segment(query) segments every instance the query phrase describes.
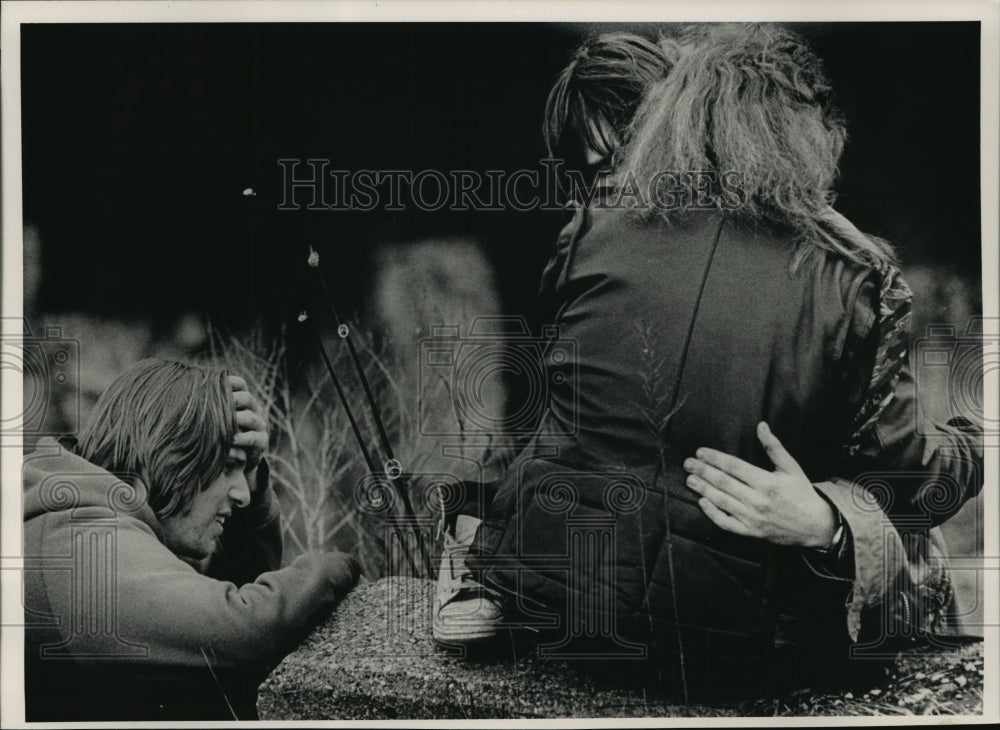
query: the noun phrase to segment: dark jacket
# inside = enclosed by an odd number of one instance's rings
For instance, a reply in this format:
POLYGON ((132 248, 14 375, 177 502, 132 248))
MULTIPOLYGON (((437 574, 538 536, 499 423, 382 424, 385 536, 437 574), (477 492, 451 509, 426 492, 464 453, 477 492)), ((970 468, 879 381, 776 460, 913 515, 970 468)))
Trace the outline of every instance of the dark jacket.
POLYGON ((821 576, 803 561, 801 552, 724 532, 709 522, 686 485, 682 462, 702 445, 730 453, 766 469, 772 467, 754 435, 754 424, 765 420, 814 482, 856 476, 880 458, 873 427, 884 407, 881 391, 896 386, 900 367, 875 368, 884 336, 880 306, 891 309, 884 273, 816 248, 795 266, 796 246, 791 232, 739 222, 716 212, 696 212, 669 225, 638 222, 628 211, 593 208, 581 212, 562 233, 547 275, 549 297, 561 340, 571 344, 551 351, 576 351, 576 361, 546 361, 551 404, 534 439, 505 478, 478 534, 472 562, 488 582, 508 592, 543 625, 555 614, 567 638, 604 639, 616 647, 639 647, 660 657, 672 683, 733 673, 767 686, 776 648, 814 639, 842 649, 852 637, 846 614, 852 598, 852 582, 821 576))

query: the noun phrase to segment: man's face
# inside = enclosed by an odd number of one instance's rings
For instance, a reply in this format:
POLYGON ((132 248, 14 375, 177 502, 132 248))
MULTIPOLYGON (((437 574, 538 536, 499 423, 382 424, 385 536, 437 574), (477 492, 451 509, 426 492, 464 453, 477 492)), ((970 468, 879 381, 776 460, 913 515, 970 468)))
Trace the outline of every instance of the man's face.
POLYGON ((232 513, 235 507, 245 507, 249 502, 251 497, 244 469, 247 455, 243 449, 232 447, 229 452, 226 465, 221 475, 195 496, 189 510, 183 513, 179 511, 160 521, 165 534, 165 543, 175 554, 200 560, 210 555, 223 531, 224 522, 232 513))

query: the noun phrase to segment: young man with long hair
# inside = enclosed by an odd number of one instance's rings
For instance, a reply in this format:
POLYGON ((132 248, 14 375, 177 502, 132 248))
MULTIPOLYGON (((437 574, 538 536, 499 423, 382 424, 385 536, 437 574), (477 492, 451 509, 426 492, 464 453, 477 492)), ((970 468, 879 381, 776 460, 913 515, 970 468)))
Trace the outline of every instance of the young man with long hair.
POLYGON ((282 569, 282 536, 279 509, 262 456, 267 446, 267 424, 245 381, 218 368, 148 359, 120 374, 100 399, 76 446, 44 439, 24 463, 24 552, 35 564, 25 575, 25 609, 31 620, 26 631, 26 716, 29 721, 255 719, 256 687, 269 671, 334 605, 357 581, 358 565, 350 556, 337 552, 303 555, 282 569))

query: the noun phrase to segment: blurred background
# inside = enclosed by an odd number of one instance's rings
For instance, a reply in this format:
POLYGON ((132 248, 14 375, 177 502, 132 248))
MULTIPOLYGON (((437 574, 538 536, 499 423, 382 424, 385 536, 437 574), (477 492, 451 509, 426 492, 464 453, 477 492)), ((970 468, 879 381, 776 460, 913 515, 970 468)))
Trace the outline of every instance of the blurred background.
MULTIPOLYGON (((420 409, 419 345, 434 323, 468 324, 480 313, 519 316, 537 333, 534 293, 563 216, 554 211, 344 210, 281 210, 284 178, 279 158, 319 158, 342 170, 540 170, 542 109, 549 86, 581 38, 592 33, 621 28, 653 36, 670 25, 628 24, 276 24, 42 24, 21 26, 25 313, 35 336, 76 342, 80 374, 65 399, 39 395, 47 430, 73 431, 99 393, 126 366, 149 354, 243 358, 249 368, 289 367, 286 380, 297 382, 284 405, 272 391, 272 407, 301 415, 319 403, 329 413, 335 397, 325 389, 312 337, 296 320, 307 309, 324 333, 334 328, 305 257, 315 247, 338 310, 356 326, 367 366, 390 378, 384 385, 397 410, 393 435, 412 460, 438 447, 421 441, 425 430, 405 420, 420 409), (294 399, 311 393, 308 408, 294 399)), ((862 229, 895 243, 915 294, 914 341, 935 324, 953 327, 949 342, 959 349, 971 318, 981 312, 979 153, 979 24, 950 22, 794 24, 825 61, 852 133, 842 161, 837 208, 862 229)), ((285 493, 300 521, 321 514, 325 523, 290 527, 303 549, 335 538, 352 497, 330 502, 331 467, 320 465, 298 476, 314 493, 312 507, 285 493)), ((955 386, 981 410, 981 371, 956 385, 950 368, 922 368, 921 397, 927 414, 942 421, 956 414, 955 386)), ((970 505, 949 529, 954 552, 974 555, 982 546, 981 501, 970 505)), ((486 392, 486 409, 510 410, 526 386, 514 377, 486 392)), ((492 446, 478 443, 472 461, 493 454, 492 446)), ((455 463, 433 463, 421 468, 454 471, 455 463)))

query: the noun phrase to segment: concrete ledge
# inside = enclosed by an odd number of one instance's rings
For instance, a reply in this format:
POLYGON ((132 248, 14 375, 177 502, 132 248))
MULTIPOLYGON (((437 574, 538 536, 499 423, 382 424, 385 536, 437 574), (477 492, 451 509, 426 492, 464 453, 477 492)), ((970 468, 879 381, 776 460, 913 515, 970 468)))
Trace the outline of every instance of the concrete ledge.
MULTIPOLYGON (((380 719, 458 719, 596 717, 667 717, 777 714, 778 706, 773 703, 748 703, 730 708, 675 705, 646 696, 640 691, 610 686, 564 661, 538 658, 530 654, 499 659, 471 661, 437 647, 432 642, 430 612, 434 586, 433 581, 392 577, 357 587, 327 621, 279 665, 260 688, 258 704, 261 720, 380 719)), ((836 715, 844 705, 832 703, 836 715)), ((801 714, 793 707, 783 705, 793 714, 801 714)), ((978 660, 981 667, 982 655, 979 643, 978 660)), ((912 678, 913 668, 905 666, 912 678)))

